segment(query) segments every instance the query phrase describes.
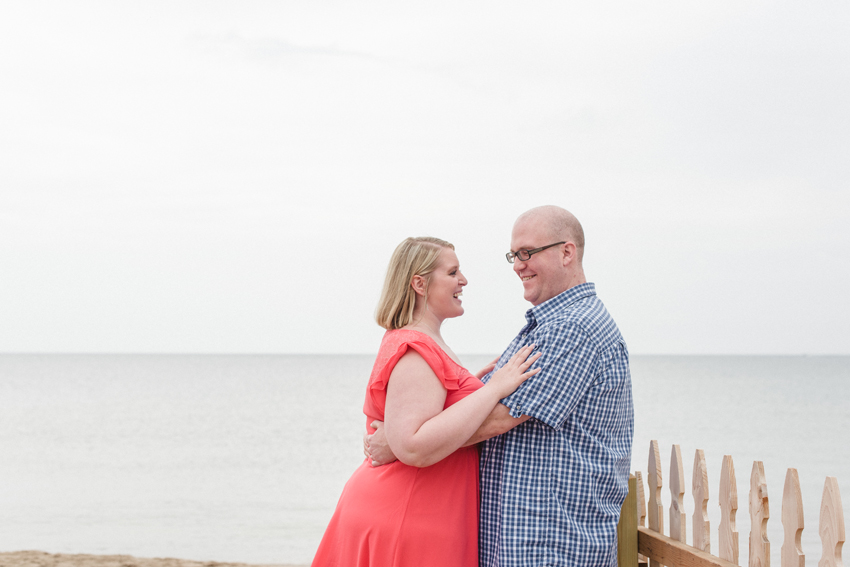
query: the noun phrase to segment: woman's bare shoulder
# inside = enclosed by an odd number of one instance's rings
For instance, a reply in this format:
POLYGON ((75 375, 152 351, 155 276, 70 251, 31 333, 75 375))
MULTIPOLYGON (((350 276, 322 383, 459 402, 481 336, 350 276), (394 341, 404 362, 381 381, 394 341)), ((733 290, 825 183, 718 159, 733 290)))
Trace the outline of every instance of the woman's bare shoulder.
POLYGON ((423 376, 436 376, 434 371, 422 355, 414 349, 408 349, 408 351, 399 359, 392 372, 394 378, 401 375, 414 377, 423 376))

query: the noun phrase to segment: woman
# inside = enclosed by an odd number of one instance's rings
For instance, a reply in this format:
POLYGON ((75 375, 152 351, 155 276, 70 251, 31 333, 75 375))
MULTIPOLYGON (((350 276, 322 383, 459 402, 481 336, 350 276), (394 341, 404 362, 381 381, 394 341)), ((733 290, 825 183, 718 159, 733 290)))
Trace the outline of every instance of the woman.
POLYGON ((463 314, 460 296, 467 281, 461 272, 453 245, 438 238, 408 238, 394 250, 376 315, 377 322, 387 329, 368 383, 364 409, 368 431, 373 420, 383 420, 387 440, 398 461, 375 469, 365 459, 346 485, 313 562, 313 567, 335 566, 380 567, 440 566, 476 567, 478 563, 478 448, 463 446, 500 400, 538 371, 528 369, 541 353, 530 356, 533 346, 522 350, 485 385, 461 366, 459 360, 443 340, 439 331, 444 320, 463 314))

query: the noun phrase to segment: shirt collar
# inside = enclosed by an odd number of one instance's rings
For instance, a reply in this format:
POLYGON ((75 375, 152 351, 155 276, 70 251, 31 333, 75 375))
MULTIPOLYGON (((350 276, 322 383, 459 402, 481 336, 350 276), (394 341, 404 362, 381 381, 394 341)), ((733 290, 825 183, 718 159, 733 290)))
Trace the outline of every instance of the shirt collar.
POLYGON ((587 297, 596 295, 594 283, 583 283, 568 289, 556 296, 526 311, 526 318, 530 326, 535 322, 542 323, 554 317, 564 309, 579 300, 587 297))

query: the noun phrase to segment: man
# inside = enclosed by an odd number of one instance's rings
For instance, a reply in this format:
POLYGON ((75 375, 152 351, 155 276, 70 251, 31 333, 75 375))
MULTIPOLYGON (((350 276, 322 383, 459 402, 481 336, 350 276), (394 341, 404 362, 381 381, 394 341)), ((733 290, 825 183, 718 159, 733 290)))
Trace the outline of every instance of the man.
MULTIPOLYGON (((627 347, 614 321, 596 295, 594 284, 586 282, 582 264, 585 240, 580 222, 569 212, 553 205, 528 210, 514 223, 508 260, 521 280, 525 299, 533 305, 526 313, 526 324, 498 360, 497 369, 524 345, 535 344, 544 355, 534 364, 542 370, 501 402, 467 444, 485 441, 480 452, 481 490, 479 547, 480 567, 585 566, 617 565, 616 527, 627 488, 633 432, 633 411, 627 347)), ((371 450, 375 462, 393 459, 382 452, 379 433, 371 450)))

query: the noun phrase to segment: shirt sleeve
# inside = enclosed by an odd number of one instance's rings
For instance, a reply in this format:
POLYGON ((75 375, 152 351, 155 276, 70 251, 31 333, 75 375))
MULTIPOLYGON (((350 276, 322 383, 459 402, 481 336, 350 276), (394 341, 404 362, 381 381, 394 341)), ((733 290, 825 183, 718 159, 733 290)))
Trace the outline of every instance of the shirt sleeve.
POLYGON ((510 409, 510 415, 515 418, 525 415, 533 417, 555 429, 560 429, 570 414, 591 386, 597 373, 599 364, 599 350, 583 329, 573 324, 547 327, 544 332, 532 339, 542 355, 531 368, 541 368, 540 372, 525 382, 513 393, 500 401, 510 409))

